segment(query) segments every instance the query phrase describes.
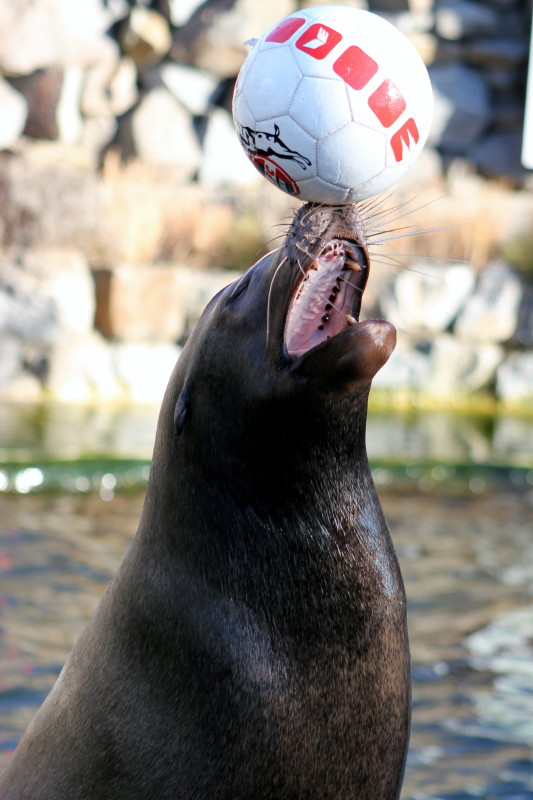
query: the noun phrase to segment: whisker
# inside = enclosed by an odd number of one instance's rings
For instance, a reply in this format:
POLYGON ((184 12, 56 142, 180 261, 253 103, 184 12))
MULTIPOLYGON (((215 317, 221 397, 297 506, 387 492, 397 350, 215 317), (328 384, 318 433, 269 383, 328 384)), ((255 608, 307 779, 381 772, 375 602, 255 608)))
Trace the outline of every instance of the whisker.
POLYGON ((392 189, 394 190, 384 192, 374 197, 371 197, 357 204, 359 210, 363 212, 367 212, 372 209, 377 208, 381 208, 397 193, 398 189, 392 189))
POLYGON ((383 256, 382 254, 381 258, 372 258, 371 261, 372 264, 381 264, 381 265, 411 272, 442 282, 444 279, 443 277, 438 275, 426 273, 422 271, 406 265, 400 262, 395 262, 394 259, 386 261, 382 260, 383 256))
MULTIPOLYGON (((439 200, 442 199, 442 194, 441 196, 434 198, 419 206, 410 209, 404 213, 394 218, 391 218, 387 220, 382 220, 382 224, 390 224, 413 214, 425 208, 439 200)), ((416 199, 416 197, 411 200, 401 204, 389 210, 393 213, 403 207, 404 207, 416 199)), ((383 212, 383 216, 386 216, 387 211, 383 212)))
POLYGON ((410 208, 404 213, 395 218, 385 219, 390 215, 401 209, 411 205, 421 195, 419 194, 403 202, 380 211, 376 214, 369 214, 365 215, 365 220, 368 222, 373 222, 381 217, 383 218, 379 224, 389 224, 397 220, 415 213, 442 198, 442 196, 437 197, 422 204, 422 205, 410 208))
POLYGON ((267 313, 266 336, 266 342, 268 347, 268 343, 270 334, 270 312, 272 291, 274 282, 277 276, 279 271, 282 267, 288 260, 288 255, 286 255, 277 267, 270 283, 267 300, 267 313))
POLYGON ((349 286, 361 294, 363 293, 363 289, 350 281, 343 278, 343 281, 349 286))
POLYGON ((457 229, 460 225, 448 225, 450 226, 445 226, 420 230, 416 230, 409 233, 405 233, 393 236, 389 236, 381 240, 372 240, 372 246, 384 244, 386 242, 401 238, 404 238, 419 235, 443 231, 446 230, 457 229))
POLYGON ((302 265, 301 264, 299 259, 297 257, 296 261, 299 271, 301 272, 303 277, 305 278, 306 274, 306 272, 302 265))
POLYGON ((397 227, 389 229, 385 229, 381 228, 377 229, 375 233, 371 233, 367 234, 367 239, 372 239, 376 236, 379 236, 390 233, 394 233, 398 231, 402 231, 415 229, 415 232, 419 232, 415 225, 407 225, 402 227, 397 227))
MULTIPOLYGON (((440 261, 463 264, 471 264, 470 260, 452 258, 429 255, 423 255, 412 253, 393 253, 395 254, 378 253, 383 258, 392 258, 396 257, 401 258, 416 258, 422 260, 431 260, 440 261)), ((369 256, 374 255, 369 247, 369 256)))
POLYGON ((276 252, 281 248, 277 247, 265 253, 263 257, 265 258, 272 254, 276 252))
POLYGON ((305 255, 309 257, 310 259, 314 260, 315 256, 308 250, 299 243, 295 241, 295 246, 305 255))
POLYGON ((283 239, 286 237, 286 232, 284 232, 275 236, 274 236, 268 240, 265 244, 268 245, 278 240, 283 239))
POLYGON ((366 224, 373 222, 379 222, 380 219, 385 219, 409 203, 411 201, 407 201, 393 206, 389 206, 383 203, 378 205, 368 207, 368 209, 363 209, 361 214, 366 224))

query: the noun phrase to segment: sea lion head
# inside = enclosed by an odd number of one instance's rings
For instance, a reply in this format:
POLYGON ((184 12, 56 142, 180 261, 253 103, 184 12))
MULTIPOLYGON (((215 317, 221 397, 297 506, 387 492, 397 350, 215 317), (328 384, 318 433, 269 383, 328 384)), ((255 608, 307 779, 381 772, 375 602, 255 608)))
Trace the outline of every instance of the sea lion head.
POLYGON ((370 263, 363 219, 355 205, 331 207, 307 204, 295 216, 284 245, 293 266, 287 294, 290 298, 283 321, 283 348, 292 374, 328 384, 338 390, 341 384, 350 389, 369 385, 375 374, 388 359, 395 345, 396 337, 394 327, 382 320, 370 320, 360 323, 359 318, 363 293, 368 279, 370 263))
POLYGON ((190 440, 190 457, 197 461, 202 449, 211 468, 241 470, 243 462, 253 474, 265 473, 255 462, 262 458, 270 464, 289 442, 303 452, 314 444, 324 464, 327 452, 344 438, 353 439, 354 424, 359 431, 359 449, 364 436, 367 397, 372 378, 393 352, 396 337, 394 327, 382 320, 359 321, 362 295, 369 276, 369 258, 363 220, 355 205, 335 207, 305 204, 296 213, 280 248, 265 256, 211 300, 189 338, 170 381, 160 419, 165 442, 180 435, 180 449, 190 440))
POLYGON ((362 297, 369 275, 370 263, 363 220, 356 205, 330 206, 304 204, 295 215, 281 247, 263 258, 213 298, 207 307, 182 357, 181 372, 194 371, 188 351, 194 351, 194 358, 204 375, 207 366, 212 380, 220 373, 226 375, 236 367, 242 382, 249 384, 250 395, 259 396, 265 388, 269 397, 293 383, 307 380, 324 389, 345 387, 349 391, 369 384, 394 349, 396 337, 393 326, 382 320, 359 321, 362 297))

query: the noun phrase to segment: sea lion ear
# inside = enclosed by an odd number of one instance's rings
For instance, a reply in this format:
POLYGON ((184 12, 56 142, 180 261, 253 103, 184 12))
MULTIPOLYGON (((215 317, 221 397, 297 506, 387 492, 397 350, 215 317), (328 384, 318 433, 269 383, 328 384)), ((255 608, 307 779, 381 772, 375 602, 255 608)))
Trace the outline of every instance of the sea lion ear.
POLYGON ((174 415, 174 423, 175 435, 179 436, 182 432, 184 428, 186 418, 188 403, 188 393, 184 389, 180 395, 176 404, 174 415))

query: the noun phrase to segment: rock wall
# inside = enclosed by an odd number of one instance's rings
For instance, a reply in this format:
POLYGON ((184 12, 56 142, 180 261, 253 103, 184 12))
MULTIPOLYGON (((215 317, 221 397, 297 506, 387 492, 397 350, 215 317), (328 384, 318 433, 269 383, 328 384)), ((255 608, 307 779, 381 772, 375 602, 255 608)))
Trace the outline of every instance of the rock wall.
POLYGON ((398 345, 389 362, 374 379, 374 386, 397 392, 408 392, 411 396, 455 400, 482 391, 510 405, 525 403, 533 396, 533 315, 531 289, 525 286, 516 272, 503 261, 489 262, 479 274, 466 264, 436 267, 432 262, 414 261, 408 270, 402 271, 379 298, 374 311, 394 324, 399 332, 398 345))
POLYGON ((392 21, 412 39, 428 65, 435 96, 435 115, 429 142, 441 158, 444 172, 456 158, 466 159, 483 175, 505 179, 515 186, 531 185, 530 175, 520 163, 526 80, 531 22, 531 3, 518 0, 441 0, 411 0, 402 11, 398 11, 399 1, 374 0, 369 4, 376 10, 382 8, 392 21))
MULTIPOLYGON (((145 3, 111 0, 0 0, 0 53, 0 399, 33 400, 49 397, 67 401, 120 400, 158 403, 181 345, 208 298, 233 277, 228 271, 192 268, 201 246, 204 265, 215 251, 222 253, 216 227, 231 224, 234 240, 244 241, 249 233, 242 225, 244 187, 261 193, 261 220, 265 242, 287 207, 287 198, 268 185, 244 158, 231 121, 230 108, 234 80, 247 51, 241 43, 300 6, 295 0, 206 0, 153 0, 145 3), (149 168, 153 186, 145 195, 135 171, 114 184, 109 165, 119 162, 149 168)), ((418 167, 418 181, 441 180, 458 168, 502 181, 529 202, 533 177, 519 165, 531 6, 522 0, 369 0, 368 4, 352 3, 384 15, 410 37, 428 63, 437 106, 430 140, 418 167)), ((533 289, 508 263, 478 260, 475 268, 458 264, 440 268, 416 261, 375 292, 372 312, 388 317, 400 330, 399 348, 375 382, 380 387, 443 399, 481 390, 507 403, 525 403, 533 394, 533 289)), ((533 220, 531 205, 522 222, 527 231, 533 220)), ((233 257, 220 266, 236 265, 233 257)))
MULTIPOLYGON (((80 251, 43 247, 26 250, 23 256, 0 258, 0 399, 30 401, 48 398, 69 402, 116 401, 159 403, 183 342, 211 296, 236 276, 225 270, 204 270, 171 264, 118 264, 113 270, 91 269, 80 251)), ((439 266, 416 259, 408 270, 402 270, 364 309, 366 316, 384 316, 398 328, 398 345, 391 359, 374 380, 375 387, 435 404, 461 399, 481 390, 507 405, 527 407, 533 395, 533 292, 505 262, 489 262, 478 275, 470 265, 439 266)))
POLYGON ((80 251, 45 247, 27 249, 21 256, 6 255, 0 259, 0 400, 34 401, 48 398, 67 402, 124 401, 160 404, 169 376, 181 351, 180 345, 210 298, 236 276, 225 270, 204 270, 171 264, 145 265, 119 265, 112 271, 91 269, 80 251))
MULTIPOLYGON (((21 136, 83 144, 97 161, 112 147, 125 159, 136 156, 160 166, 168 166, 183 181, 198 180, 217 185, 252 180, 252 172, 245 170, 229 113, 234 80, 247 51, 243 43, 301 5, 295 0, 270 0, 269 4, 248 0, 159 0, 131 2, 124 0, 0 0, 0 30, 10 33, 0 38, 0 105, 2 112, 0 147, 12 147, 21 136)), ((429 67, 437 104, 429 146, 437 155, 440 169, 445 172, 455 158, 467 159, 482 174, 504 178, 514 185, 531 185, 531 175, 520 166, 520 154, 532 3, 519 0, 362 0, 350 4, 368 8, 388 18, 413 41, 429 67)))

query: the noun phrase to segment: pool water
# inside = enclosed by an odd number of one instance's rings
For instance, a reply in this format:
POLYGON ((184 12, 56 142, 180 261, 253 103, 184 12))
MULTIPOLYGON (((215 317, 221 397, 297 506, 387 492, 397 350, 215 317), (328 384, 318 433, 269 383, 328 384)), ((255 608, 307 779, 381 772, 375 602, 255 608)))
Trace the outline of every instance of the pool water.
MULTIPOLYGON (((425 491, 423 485, 396 490, 389 483, 379 490, 398 553, 407 590, 413 669, 413 716, 411 742, 402 800, 533 799, 533 489, 526 474, 526 479, 480 492, 425 491)), ((135 532, 142 505, 142 491, 0 494, 0 766, 6 762, 22 733, 51 686, 80 631, 96 605, 135 532)))

